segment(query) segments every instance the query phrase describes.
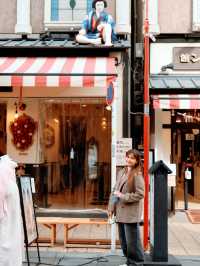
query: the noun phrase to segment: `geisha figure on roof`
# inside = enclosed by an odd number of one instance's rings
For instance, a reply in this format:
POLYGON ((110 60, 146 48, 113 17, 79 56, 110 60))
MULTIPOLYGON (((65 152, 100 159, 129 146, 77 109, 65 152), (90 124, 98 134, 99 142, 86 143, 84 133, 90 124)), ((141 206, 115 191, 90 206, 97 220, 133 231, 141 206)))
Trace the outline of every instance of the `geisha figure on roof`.
POLYGON ((116 34, 114 32, 115 23, 111 15, 104 11, 104 10, 107 6, 107 2, 104 0, 94 0, 92 4, 93 9, 84 20, 82 24, 82 27, 79 33, 76 37, 76 41, 79 43, 86 44, 90 44, 99 45, 103 43, 106 46, 111 46, 113 45, 113 41, 117 40, 116 34))

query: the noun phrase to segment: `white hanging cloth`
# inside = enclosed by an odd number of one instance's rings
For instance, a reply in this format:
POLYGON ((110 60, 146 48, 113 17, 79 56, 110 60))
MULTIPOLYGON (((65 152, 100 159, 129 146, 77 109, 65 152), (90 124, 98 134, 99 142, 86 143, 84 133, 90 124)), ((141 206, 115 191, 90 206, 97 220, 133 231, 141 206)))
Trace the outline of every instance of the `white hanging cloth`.
POLYGON ((0 266, 22 266, 23 242, 22 224, 20 202, 19 193, 18 188, 16 182, 15 169, 18 165, 7 155, 0 157, 0 266))

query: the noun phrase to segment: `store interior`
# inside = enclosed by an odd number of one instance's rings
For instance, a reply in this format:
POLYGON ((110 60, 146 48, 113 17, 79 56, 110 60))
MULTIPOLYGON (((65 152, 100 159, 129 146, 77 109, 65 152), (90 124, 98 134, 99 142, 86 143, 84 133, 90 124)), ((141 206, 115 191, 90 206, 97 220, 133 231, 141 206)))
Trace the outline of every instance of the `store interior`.
MULTIPOLYGON (((64 99, 33 99, 39 103, 39 114, 37 124, 37 130, 39 133, 39 145, 34 147, 40 149, 40 153, 42 154, 40 163, 22 163, 18 160, 19 166, 16 173, 19 175, 30 175, 34 177, 36 190, 35 197, 36 203, 39 207, 52 208, 82 209, 89 208, 106 208, 110 192, 111 182, 111 109, 107 106, 104 98, 68 98, 64 99)), ((7 118, 7 103, 0 103, 0 150, 1 154, 7 154, 7 134, 10 129, 7 118)), ((26 99, 22 100, 26 103, 26 99)))
POLYGON ((196 202, 196 205, 199 209, 200 197, 200 135, 200 110, 171 110, 171 129, 172 139, 172 163, 176 164, 177 179, 176 186, 176 199, 175 197, 176 205, 176 209, 183 209, 185 204, 184 205, 185 197, 184 199, 185 181, 185 171, 189 170, 191 174, 191 179, 187 179, 188 196, 188 200, 194 203, 196 202))

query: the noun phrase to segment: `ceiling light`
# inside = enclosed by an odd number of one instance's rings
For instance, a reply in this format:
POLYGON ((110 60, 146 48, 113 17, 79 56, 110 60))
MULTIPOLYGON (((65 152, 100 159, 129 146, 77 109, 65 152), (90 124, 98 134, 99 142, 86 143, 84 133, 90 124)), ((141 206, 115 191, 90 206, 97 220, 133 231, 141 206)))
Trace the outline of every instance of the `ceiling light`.
POLYGON ((108 105, 104 108, 108 111, 111 111, 112 109, 111 105, 108 105))

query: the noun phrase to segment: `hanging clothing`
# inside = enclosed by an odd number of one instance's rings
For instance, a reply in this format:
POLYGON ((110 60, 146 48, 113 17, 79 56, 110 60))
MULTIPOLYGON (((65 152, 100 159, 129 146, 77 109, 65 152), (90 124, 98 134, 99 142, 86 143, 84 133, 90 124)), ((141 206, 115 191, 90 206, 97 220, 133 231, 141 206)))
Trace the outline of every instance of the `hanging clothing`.
POLYGON ((15 169, 18 165, 13 161, 12 161, 8 155, 0 157, 0 220, 0 266, 22 266, 23 242, 23 237, 22 224, 20 202, 19 193, 18 188, 16 182, 15 169))

